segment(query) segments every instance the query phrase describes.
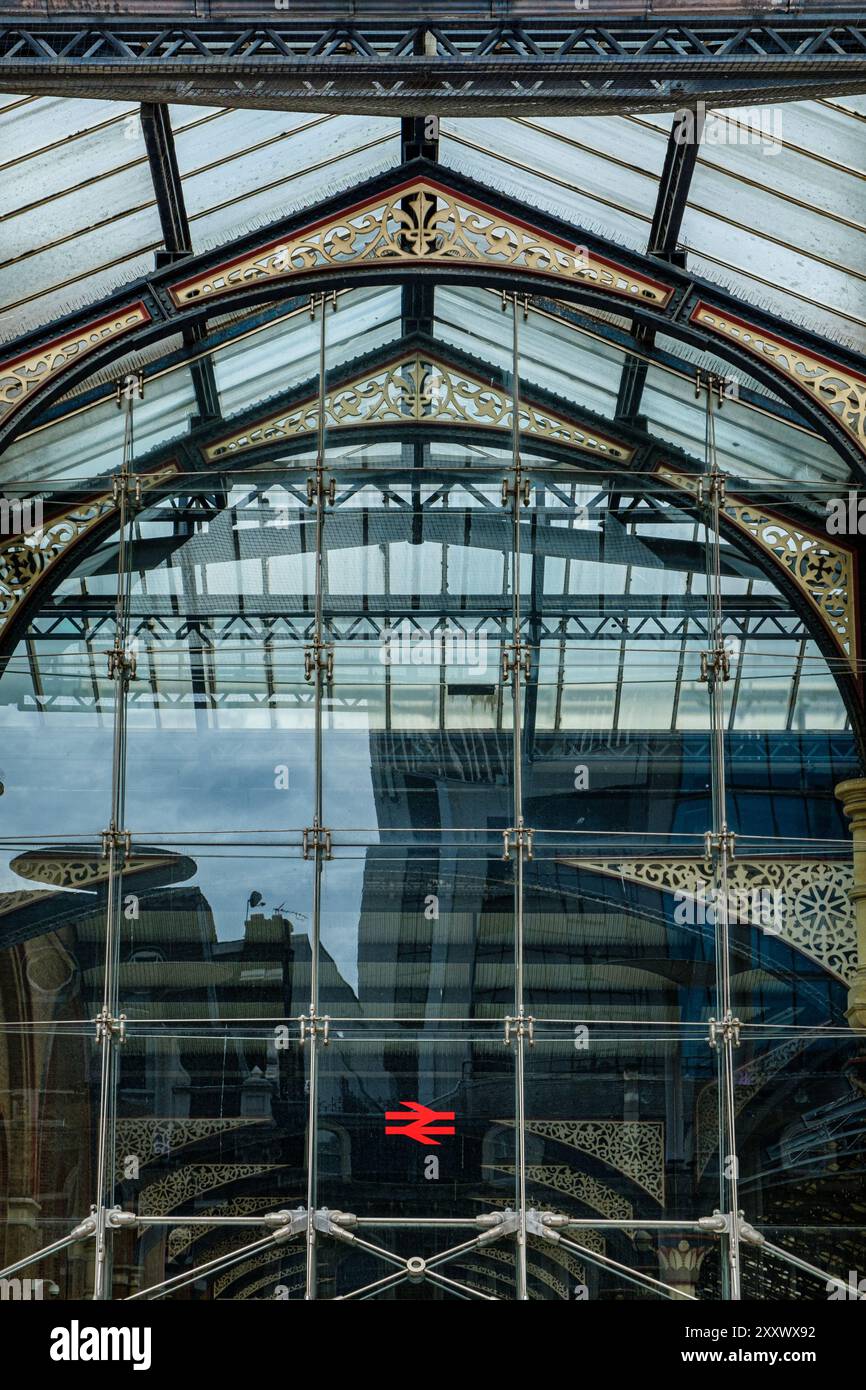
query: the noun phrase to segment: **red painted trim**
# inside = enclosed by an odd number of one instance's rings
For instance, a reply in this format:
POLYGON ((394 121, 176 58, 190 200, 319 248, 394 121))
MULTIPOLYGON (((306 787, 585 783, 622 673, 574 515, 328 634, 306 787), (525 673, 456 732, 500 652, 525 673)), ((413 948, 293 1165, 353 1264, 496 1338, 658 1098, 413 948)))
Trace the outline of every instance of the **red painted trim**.
MULTIPOLYGON (((505 222, 509 221, 529 232, 548 239, 567 250, 573 249, 573 244, 560 236, 545 231, 534 225, 453 188, 442 182, 425 176, 421 179, 417 176, 382 191, 378 196, 365 198, 342 210, 339 216, 347 218, 372 203, 391 199, 423 182, 448 197, 459 199, 471 207, 505 222)), ((216 275, 227 271, 252 256, 266 254, 285 245, 288 239, 312 233, 336 220, 333 214, 303 226, 279 239, 260 245, 231 260, 220 263, 211 270, 173 283, 169 287, 169 292, 175 301, 175 294, 202 279, 205 274, 216 275)), ((640 272, 629 271, 624 265, 591 251, 594 260, 624 275, 633 275, 665 294, 665 305, 673 293, 673 287, 640 272)), ((544 275, 543 271, 522 270, 522 273, 544 275)), ((623 297, 631 299, 630 295, 614 290, 623 297)))
MULTIPOLYGON (((866 376, 847 366, 843 368, 839 362, 785 338, 770 330, 764 331, 753 323, 719 309, 711 303, 701 300, 695 307, 690 316, 690 322, 695 322, 701 310, 711 312, 715 315, 748 330, 756 337, 764 337, 791 349, 801 354, 809 356, 829 367, 849 373, 866 385, 866 376)), ((762 360, 772 364, 772 360, 745 343, 741 343, 745 349, 754 353, 762 360)), ((709 325, 702 325, 724 337, 730 336, 709 325)), ((830 412, 839 423, 840 419, 834 412, 830 412)), ((820 396, 813 398, 820 401, 820 396)))

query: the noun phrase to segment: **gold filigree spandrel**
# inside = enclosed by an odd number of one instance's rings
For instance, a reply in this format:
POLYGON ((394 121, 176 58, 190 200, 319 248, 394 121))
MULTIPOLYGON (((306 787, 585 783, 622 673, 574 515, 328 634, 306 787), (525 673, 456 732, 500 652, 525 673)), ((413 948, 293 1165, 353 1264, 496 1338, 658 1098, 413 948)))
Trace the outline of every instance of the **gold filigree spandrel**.
POLYGON ((384 262, 476 265, 480 263, 555 279, 565 284, 595 285, 616 296, 664 307, 674 291, 670 286, 509 217, 463 193, 421 177, 369 199, 332 220, 316 223, 203 273, 177 282, 168 290, 177 307, 227 294, 245 285, 317 271, 368 266, 384 262))
MULTIPOLYGON (((843 981, 850 980, 858 964, 856 926, 850 892, 854 880, 851 863, 819 859, 756 858, 734 858, 728 865, 728 893, 747 896, 766 889, 777 895, 779 914, 771 923, 772 933, 843 981)), ((713 884, 713 869, 705 859, 685 856, 660 856, 653 858, 595 859, 587 858, 561 859, 560 863, 669 894, 693 895, 713 884)), ((758 925, 755 930, 770 931, 769 927, 758 925)), ((746 902, 744 896, 734 901, 746 902)))
MULTIPOLYGON (((324 396, 325 429, 334 430, 362 426, 413 424, 457 425, 511 432, 514 404, 510 394, 474 375, 428 355, 412 354, 336 387, 324 396)), ((519 426, 521 435, 542 445, 552 443, 627 464, 636 452, 631 446, 567 419, 564 415, 524 400, 519 405, 519 426)), ((288 441, 314 435, 318 427, 318 402, 311 398, 285 411, 270 414, 256 423, 217 440, 203 449, 203 456, 209 463, 284 440, 288 441)))
MULTIPOLYGON (((110 491, 72 507, 44 523, 42 527, 28 535, 17 534, 0 541, 0 640, 5 633, 23 603, 57 561, 107 517, 118 510, 114 494, 110 491)), ((173 464, 149 474, 141 475, 142 491, 152 489, 176 473, 177 467, 173 464)))
POLYGON ((36 392, 51 382, 75 360, 82 358, 104 344, 149 321, 151 316, 144 303, 139 301, 17 357, 0 362, 0 423, 9 418, 36 392))
POLYGON ((691 313, 691 320, 736 343, 754 356, 768 363, 813 398, 855 442, 866 454, 866 379, 851 368, 832 361, 798 346, 783 338, 728 315, 708 304, 700 302, 691 313))
MULTIPOLYGON (((854 555, 851 551, 826 534, 811 531, 748 501, 727 493, 721 510, 725 518, 750 539, 794 582, 802 596, 806 599, 852 669, 857 675, 859 654, 854 555)), ((661 478, 693 496, 697 496, 697 478, 662 464, 655 472, 661 478)))

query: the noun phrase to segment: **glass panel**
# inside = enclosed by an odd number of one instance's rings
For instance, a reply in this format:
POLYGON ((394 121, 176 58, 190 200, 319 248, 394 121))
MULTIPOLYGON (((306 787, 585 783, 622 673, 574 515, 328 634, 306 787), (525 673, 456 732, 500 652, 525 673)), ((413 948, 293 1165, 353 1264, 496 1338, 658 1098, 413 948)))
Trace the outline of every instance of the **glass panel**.
MULTIPOLYGON (((541 1213, 557 1213, 573 1222, 562 1229, 564 1243, 558 1248, 560 1268, 556 1296, 583 1299, 667 1298, 682 1292, 702 1297, 710 1268, 718 1279, 719 1239, 697 1224, 718 1206, 718 1163, 705 1162, 697 1172, 693 1160, 702 1117, 711 1128, 715 1117, 703 1100, 710 1091, 717 1093, 719 1054, 706 1046, 706 1025, 679 1021, 689 1013, 688 992, 682 989, 679 1007, 663 1018, 614 1020, 616 1009, 608 1009, 598 1020, 578 1003, 574 1015, 558 1024, 536 1024, 533 1044, 527 1051, 526 1124, 528 1205, 541 1213)), ((543 1281, 545 1243, 536 1237, 529 1254, 529 1279, 543 1281)))
MULTIPOLYGON (((412 1024, 332 1022, 328 1046, 319 1050, 318 1203, 334 1212, 353 1212, 352 1233, 375 1248, 347 1248, 334 1239, 317 1242, 319 1297, 345 1297, 400 1270, 388 1263, 388 1254, 428 1261, 435 1273, 499 1298, 513 1298, 514 1243, 507 1237, 489 1247, 496 1253, 486 1257, 483 1246, 470 1246, 492 1223, 479 1219, 515 1206, 514 1059, 499 1022, 448 1023, 432 1019, 423 1028, 412 1024), (444 1258, 455 1246, 469 1246, 458 1258, 444 1258)), ((457 1292, 433 1281, 423 1291, 424 1299, 453 1296, 457 1292)), ((394 1286, 394 1297, 412 1296, 413 1282, 394 1286)))
POLYGON ((748 1032, 737 1055, 736 1085, 740 1188, 748 1217, 769 1242, 767 1250, 747 1249, 744 1262, 744 1298, 811 1301, 862 1299, 866 1233, 862 1196, 864 1140, 864 1073, 862 1044, 837 1028, 835 1037, 783 1024, 767 1035, 748 1032), (783 1252, 814 1266, 813 1273, 790 1265, 783 1252))
POLYGON ((514 933, 513 927, 514 859, 503 860, 503 829, 437 832, 420 828, 384 830, 373 844, 353 835, 354 843, 338 845, 322 873, 320 1000, 323 1012, 340 1018, 403 1019, 408 1022, 429 1019, 501 1018, 513 999, 514 933))
POLYGON ((416 482, 408 471, 379 468, 362 473, 336 468, 336 502, 323 513, 323 630, 334 660, 334 679, 325 687, 323 709, 324 817, 331 830, 476 832, 511 824, 510 700, 500 681, 501 658, 512 624, 512 520, 501 504, 501 478, 484 469, 472 474, 426 469, 416 482))
POLYGON ((93 1290, 93 1242, 67 1240, 89 1213, 95 1197, 96 1123, 94 1100, 98 1094, 99 1064, 92 1023, 82 1016, 74 966, 59 937, 53 933, 23 942, 0 958, 0 984, 4 1001, 4 1025, 0 1031, 0 1260, 4 1269, 55 1243, 61 1247, 10 1276, 2 1298, 42 1299, 89 1299, 93 1290), (18 966, 18 998, 9 998, 14 966, 18 966), (16 1011, 22 1021, 12 1022, 16 1011))
POLYGON ((298 1047, 297 1026, 253 1023, 245 1026, 156 1026, 130 1020, 120 1060, 116 1146, 117 1203, 145 1218, 138 1233, 123 1232, 114 1240, 115 1297, 150 1289, 165 1282, 167 1295, 193 1299, 304 1298, 306 1243, 303 1229, 292 1242, 269 1243, 267 1236, 286 1222, 263 1220, 268 1214, 301 1208, 306 1202, 305 1147, 308 1084, 303 1050, 298 1047))
POLYGON ((243 842, 211 837, 133 839, 121 886, 119 985, 121 1008, 131 1022, 148 1020, 161 1029, 194 1020, 245 1019, 274 1027, 307 1011, 310 995, 313 864, 304 860, 300 834, 265 840, 260 835, 243 842))
POLYGON ((303 477, 267 474, 226 478, 224 489, 170 495, 136 519, 130 554, 130 631, 138 646, 138 678, 129 696, 127 765, 129 825, 168 834, 181 831, 274 832, 291 828, 298 832, 311 821, 314 702, 304 675, 304 638, 314 607, 315 528, 303 493, 303 477))

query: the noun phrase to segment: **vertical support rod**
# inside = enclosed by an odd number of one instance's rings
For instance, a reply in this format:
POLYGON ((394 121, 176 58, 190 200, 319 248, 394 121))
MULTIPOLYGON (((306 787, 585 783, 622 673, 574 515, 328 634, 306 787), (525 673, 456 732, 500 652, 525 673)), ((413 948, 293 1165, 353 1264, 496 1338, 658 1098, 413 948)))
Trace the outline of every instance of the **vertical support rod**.
MULTIPOLYGON (((110 1298, 111 1253, 107 1211, 114 1203, 115 1146, 115 1106, 117 1075, 116 1039, 111 1023, 119 1014, 119 910, 124 854, 117 836, 124 824, 125 790, 127 665, 115 670, 116 694, 113 726, 111 807, 108 847, 108 879, 101 1030, 100 1035, 100 1087, 97 1122, 96 1223, 93 1297, 96 1302, 110 1298)), ((129 484, 133 447, 133 391, 121 399, 125 414, 123 456, 119 502, 118 574, 115 601, 115 649, 126 656, 129 625, 129 583, 127 551, 127 528, 129 520, 129 484)))
POLYGON ((722 1024, 719 1042, 720 1063, 719 1100, 720 1208, 729 1222, 722 1238, 723 1264, 723 1290, 726 1300, 741 1300, 738 1172, 734 1086, 734 1036, 731 986, 728 875, 729 844, 726 793, 724 667, 721 657, 724 642, 720 550, 721 478, 717 465, 712 390, 708 389, 706 412, 706 480, 709 491, 709 533, 706 539, 708 630, 715 658, 708 670, 712 756, 712 861, 716 904, 715 945, 717 1011, 722 1024))
POLYGON ((521 568, 521 546, 520 515, 522 488, 520 445, 520 401, 518 296, 512 295, 512 461, 513 483, 512 507, 513 525, 512 550, 513 577, 512 588, 512 639, 514 655, 512 678, 513 811, 517 837, 515 884, 515 980, 514 1011, 517 1021, 515 1048, 516 1201, 518 1218, 516 1262, 516 1297, 518 1301, 527 1301, 526 1160, 525 1147, 525 1069, 523 904, 524 892, 524 846, 521 831, 523 826, 521 704, 522 695, 521 604, 520 572, 521 568))
POLYGON ((317 1275, 315 1213, 317 1201, 317 1120, 318 1106, 319 1034, 318 1030, 320 933, 323 848, 318 830, 323 826, 322 707, 324 671, 320 657, 322 647, 323 561, 326 359, 326 298, 322 294, 320 302, 321 315, 319 341, 317 446, 315 481, 315 588, 314 611, 315 694, 314 709, 314 820, 315 834, 311 948, 311 962, 308 1117, 307 1140, 307 1255, 305 1300, 315 1300, 317 1296, 317 1275))

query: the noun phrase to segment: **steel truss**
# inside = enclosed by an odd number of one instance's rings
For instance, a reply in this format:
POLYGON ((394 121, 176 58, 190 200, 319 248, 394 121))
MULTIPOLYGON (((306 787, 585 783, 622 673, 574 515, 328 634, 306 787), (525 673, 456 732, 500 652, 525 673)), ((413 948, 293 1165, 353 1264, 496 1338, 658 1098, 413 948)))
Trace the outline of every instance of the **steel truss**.
POLYGON ((389 18, 331 24, 288 14, 253 23, 236 20, 170 23, 158 20, 93 19, 6 23, 0 31, 0 74, 4 90, 36 94, 280 109, 389 114, 513 115, 515 111, 562 114, 665 110, 699 100, 727 105, 799 100, 861 91, 866 70, 866 33, 860 13, 835 10, 802 14, 781 12, 744 21, 742 16, 692 17, 685 23, 633 16, 576 23, 573 16, 498 21, 469 15, 421 23, 389 18))
MULTIPOLYGON (((405 1283, 428 1283, 460 1298, 500 1301, 498 1296, 442 1274, 442 1266, 461 1263, 474 1252, 482 1252, 498 1241, 518 1242, 515 1262, 519 1268, 520 1231, 580 1256, 584 1261, 648 1293, 674 1300, 699 1301, 696 1296, 587 1246, 579 1238, 583 1228, 626 1231, 635 1228, 685 1236, 690 1233, 729 1242, 731 1224, 720 1212, 695 1220, 658 1220, 574 1219, 560 1213, 537 1209, 494 1211, 469 1219, 380 1218, 320 1208, 311 1211, 303 1207, 269 1212, 257 1218, 207 1216, 208 1228, 239 1229, 265 1227, 268 1233, 126 1296, 125 1301, 155 1301, 170 1297, 195 1282, 213 1278, 255 1256, 272 1251, 274 1259, 311 1227, 317 1235, 371 1254, 389 1266, 391 1273, 337 1297, 334 1301, 367 1300, 405 1283), (468 1238, 426 1257, 401 1255, 358 1233, 372 1228, 428 1231, 432 1229, 465 1230, 468 1238)), ((835 1289, 848 1296, 850 1284, 770 1241, 739 1214, 734 1222, 739 1241, 820 1280, 828 1291, 835 1289)), ((65 1236, 0 1270, 0 1279, 8 1279, 69 1247, 100 1238, 96 1215, 89 1216, 65 1236)), ((111 1233, 191 1225, 197 1218, 150 1216, 112 1207, 104 1213, 104 1229, 111 1233)))

